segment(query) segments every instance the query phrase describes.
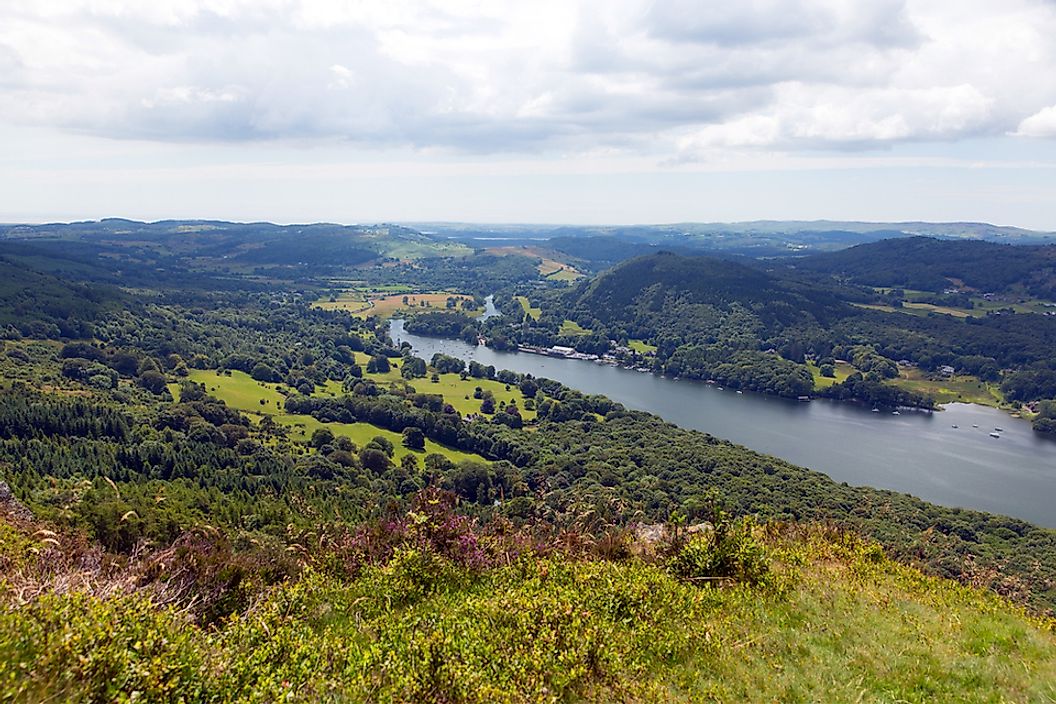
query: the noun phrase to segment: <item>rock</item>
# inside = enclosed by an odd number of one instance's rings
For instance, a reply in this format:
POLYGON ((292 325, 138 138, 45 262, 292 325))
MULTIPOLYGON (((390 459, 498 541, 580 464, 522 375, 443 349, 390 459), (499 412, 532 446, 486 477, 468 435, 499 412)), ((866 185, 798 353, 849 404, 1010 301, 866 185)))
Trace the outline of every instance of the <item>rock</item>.
POLYGON ((19 520, 32 520, 33 516, 31 511, 15 498, 9 486, 4 481, 0 481, 0 511, 10 517, 19 520))

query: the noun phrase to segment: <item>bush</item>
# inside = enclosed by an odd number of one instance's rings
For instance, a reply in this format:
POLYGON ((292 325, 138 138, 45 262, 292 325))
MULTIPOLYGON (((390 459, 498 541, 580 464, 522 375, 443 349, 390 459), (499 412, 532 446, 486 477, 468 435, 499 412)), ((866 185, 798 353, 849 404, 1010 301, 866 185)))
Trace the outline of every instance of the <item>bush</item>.
POLYGON ((751 521, 744 519, 737 521, 720 521, 711 534, 695 535, 675 554, 669 565, 670 571, 676 576, 687 581, 704 584, 714 582, 733 581, 756 585, 766 582, 769 575, 769 563, 765 548, 753 535, 753 525, 751 521))

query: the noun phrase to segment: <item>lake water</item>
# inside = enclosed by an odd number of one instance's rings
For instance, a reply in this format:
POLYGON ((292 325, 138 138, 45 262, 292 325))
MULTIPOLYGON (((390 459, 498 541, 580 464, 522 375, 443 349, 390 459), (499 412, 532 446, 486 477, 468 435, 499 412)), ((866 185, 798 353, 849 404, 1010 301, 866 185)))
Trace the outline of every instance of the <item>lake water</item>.
POLYGON ((391 333, 395 340, 409 342, 418 355, 428 360, 436 351, 494 367, 553 379, 586 393, 602 394, 631 408, 647 411, 683 427, 696 429, 822 472, 839 481, 906 492, 932 502, 1016 516, 1041 525, 1056 527, 1056 443, 1033 432, 1029 423, 992 408, 969 404, 950 404, 941 412, 874 413, 860 405, 822 400, 802 402, 746 392, 741 394, 689 380, 678 380, 585 361, 559 359, 525 353, 502 352, 457 341, 418 336, 405 332, 402 320, 392 320, 391 333), (988 435, 999 427, 1003 429, 998 440, 988 435))

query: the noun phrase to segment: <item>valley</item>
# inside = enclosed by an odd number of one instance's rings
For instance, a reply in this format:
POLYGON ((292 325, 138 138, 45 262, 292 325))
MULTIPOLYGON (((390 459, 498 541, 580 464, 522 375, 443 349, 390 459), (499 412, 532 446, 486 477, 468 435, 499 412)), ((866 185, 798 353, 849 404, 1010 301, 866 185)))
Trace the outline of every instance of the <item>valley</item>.
POLYGON ((730 259, 627 242, 596 253, 620 261, 552 256, 568 243, 474 247, 403 228, 111 222, 7 230, 0 243, 0 269, 7 274, 0 311, 0 689, 9 698, 65 697, 88 686, 110 699, 128 691, 203 693, 216 702, 275 695, 288 682, 307 698, 370 690, 404 702, 456 691, 467 701, 501 700, 504 692, 655 699, 674 686, 688 697, 814 696, 838 672, 854 671, 867 692, 916 692, 922 677, 935 697, 957 690, 967 676, 986 692, 1044 693, 1055 652, 1050 633, 1056 601, 1056 451, 1051 347, 1056 334, 1040 294, 1014 284, 1000 296, 1039 295, 1014 309, 968 309, 964 298, 821 268, 811 257, 730 259), (844 655, 848 646, 873 658, 912 642, 924 649, 879 668, 844 655), (745 666, 741 650, 781 666, 788 676, 751 684, 772 669, 745 666), (380 637, 393 668, 382 677, 372 645, 380 637), (151 663, 133 671, 127 657, 148 642, 151 663), (521 663, 482 677, 482 659, 521 663), (34 663, 28 676, 9 677, 9 663, 34 663), (67 645, 45 654, 50 633, 61 633, 67 645), (788 647, 805 632, 817 636, 806 650, 788 647), (302 234, 320 251, 308 257, 296 246, 302 234), (83 669, 87 651, 110 669, 83 669), (884 626, 914 613, 913 627, 884 626), (658 632, 675 645, 654 649, 658 632))

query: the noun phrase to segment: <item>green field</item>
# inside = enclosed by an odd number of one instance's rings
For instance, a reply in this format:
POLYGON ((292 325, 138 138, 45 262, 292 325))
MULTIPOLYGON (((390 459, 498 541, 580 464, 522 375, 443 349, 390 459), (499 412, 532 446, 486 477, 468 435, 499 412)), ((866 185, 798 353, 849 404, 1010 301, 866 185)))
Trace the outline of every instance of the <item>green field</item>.
POLYGON ((592 331, 582 327, 577 323, 566 318, 562 323, 559 329, 559 335, 577 337, 590 335, 592 331))
POLYGON ((810 370, 814 380, 815 388, 824 389, 836 383, 842 382, 856 371, 853 366, 847 363, 838 363, 834 366, 835 378, 821 376, 819 367, 814 362, 808 362, 807 365, 810 370))
POLYGON ((973 310, 936 305, 928 303, 906 302, 903 305, 904 312, 921 311, 925 313, 933 312, 963 318, 985 314, 977 311, 973 310))
POLYGON ((929 379, 918 369, 900 369, 900 377, 891 381, 896 386, 927 395, 938 403, 964 402, 998 407, 1005 400, 996 386, 969 375, 957 375, 949 378, 929 379))
POLYGON ((526 315, 531 316, 533 320, 538 320, 542 313, 541 308, 532 307, 529 300, 526 296, 516 296, 515 298, 520 304, 526 315))
POLYGON ((316 307, 325 310, 345 310, 354 314, 367 310, 371 308, 371 304, 364 293, 356 290, 346 290, 339 292, 331 301, 331 296, 326 296, 320 299, 313 304, 316 307))
POLYGON ((404 456, 410 454, 416 455, 420 460, 430 453, 439 453, 454 462, 472 461, 485 462, 484 458, 447 447, 426 439, 424 450, 414 451, 402 446, 402 435, 367 423, 324 423, 310 416, 282 414, 274 416, 275 422, 291 429, 292 439, 304 441, 308 440, 317 428, 327 428, 337 436, 347 437, 361 447, 377 436, 386 437, 395 447, 394 458, 397 462, 404 456))
POLYGON ((575 281, 583 277, 583 275, 579 273, 565 268, 563 268, 550 274, 545 277, 549 280, 569 282, 575 281))
POLYGON ((633 339, 628 341, 628 347, 639 354, 655 353, 658 348, 654 345, 649 344, 641 340, 633 339))
POLYGON ((359 317, 365 317, 374 315, 385 318, 411 311, 448 311, 447 302, 449 298, 454 298, 458 302, 455 310, 460 310, 461 305, 471 297, 462 294, 442 291, 420 292, 382 290, 378 289, 365 290, 360 289, 342 291, 336 296, 323 296, 312 305, 325 310, 345 310, 359 317))
MULTIPOLYGON (((525 410, 524 398, 518 387, 512 386, 506 391, 506 385, 498 381, 468 377, 463 381, 458 374, 441 374, 438 382, 432 382, 429 377, 410 380, 403 380, 398 367, 400 360, 390 360, 392 367, 386 374, 364 373, 364 377, 380 384, 385 384, 395 382, 408 384, 421 393, 441 394, 461 415, 480 412, 481 400, 473 398, 474 391, 478 386, 484 391, 491 391, 494 396, 496 407, 503 403, 514 402, 520 410, 520 414, 525 421, 536 418, 535 410, 525 410)), ((342 394, 341 383, 330 381, 325 391, 333 396, 342 394)), ((356 352, 356 362, 364 367, 369 358, 365 353, 356 352)))
MULTIPOLYGON (((421 456, 435 452, 443 455, 456 462, 468 460, 483 461, 481 457, 443 446, 427 439, 425 451, 414 452, 402 447, 402 435, 367 423, 323 423, 310 416, 283 413, 284 396, 276 390, 276 385, 256 381, 243 372, 232 371, 230 376, 209 370, 191 370, 190 380, 203 384, 211 395, 223 401, 229 406, 246 413, 257 421, 264 415, 271 415, 274 421, 291 429, 291 437, 296 440, 306 441, 317 428, 326 427, 336 434, 348 437, 361 446, 374 437, 381 436, 388 438, 396 448, 396 459, 411 453, 421 456)), ((340 384, 333 382, 327 389, 332 394, 335 386, 340 391, 340 384)), ((379 374, 379 380, 386 378, 379 374)))
MULTIPOLYGON (((863 308, 916 315, 927 315, 934 312, 960 318, 973 317, 982 317, 994 311, 1003 310, 1010 310, 1016 313, 1039 313, 1056 312, 1056 305, 1049 301, 1027 298, 1013 301, 989 300, 977 296, 971 298, 973 308, 963 308, 937 305, 924 302, 920 299, 935 295, 930 292, 906 289, 904 302, 901 308, 876 304, 851 304, 863 308)), ((890 289, 876 288, 877 293, 888 293, 890 289)))
POLYGON ((276 389, 276 385, 256 381, 242 371, 231 371, 230 376, 211 370, 190 370, 189 376, 190 380, 204 385, 209 394, 221 400, 230 407, 246 412, 258 414, 265 412, 273 414, 281 413, 286 398, 276 389))

